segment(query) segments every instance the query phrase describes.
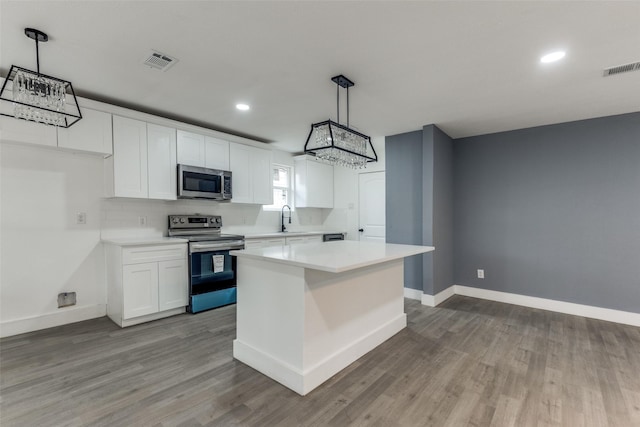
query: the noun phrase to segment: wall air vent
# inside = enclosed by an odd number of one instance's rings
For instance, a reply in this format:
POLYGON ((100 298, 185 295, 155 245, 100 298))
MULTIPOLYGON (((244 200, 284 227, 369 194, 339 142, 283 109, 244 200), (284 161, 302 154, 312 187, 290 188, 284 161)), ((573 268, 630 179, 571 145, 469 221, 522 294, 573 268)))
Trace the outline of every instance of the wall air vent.
POLYGON ((609 68, 604 70, 603 75, 604 77, 622 73, 634 71, 640 71, 640 62, 637 62, 618 66, 609 68))
POLYGON ((179 61, 177 58, 155 51, 151 51, 148 57, 144 60, 143 64, 152 68, 154 68, 162 71, 166 71, 179 61))

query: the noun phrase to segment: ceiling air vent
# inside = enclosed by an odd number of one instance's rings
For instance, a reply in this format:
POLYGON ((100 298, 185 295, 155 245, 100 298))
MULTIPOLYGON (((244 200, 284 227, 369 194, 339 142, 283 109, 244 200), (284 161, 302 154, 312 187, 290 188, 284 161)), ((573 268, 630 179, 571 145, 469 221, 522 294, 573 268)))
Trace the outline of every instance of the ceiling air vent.
POLYGON ((640 70, 640 62, 633 63, 622 65, 610 68, 604 70, 603 75, 604 77, 608 76, 627 72, 636 71, 640 70))
POLYGON ((143 64, 150 67, 163 71, 167 71, 173 65, 178 62, 177 58, 155 51, 151 51, 148 57, 144 60, 143 64))

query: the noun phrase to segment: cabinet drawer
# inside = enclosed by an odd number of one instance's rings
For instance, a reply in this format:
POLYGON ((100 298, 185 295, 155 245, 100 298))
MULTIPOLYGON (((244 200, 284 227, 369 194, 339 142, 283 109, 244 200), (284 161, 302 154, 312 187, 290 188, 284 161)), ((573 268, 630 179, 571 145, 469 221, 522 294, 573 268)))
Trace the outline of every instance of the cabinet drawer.
POLYGON ((186 259, 187 255, 187 244, 173 244, 171 245, 145 246, 125 248, 123 250, 123 264, 133 264, 178 259, 186 259))

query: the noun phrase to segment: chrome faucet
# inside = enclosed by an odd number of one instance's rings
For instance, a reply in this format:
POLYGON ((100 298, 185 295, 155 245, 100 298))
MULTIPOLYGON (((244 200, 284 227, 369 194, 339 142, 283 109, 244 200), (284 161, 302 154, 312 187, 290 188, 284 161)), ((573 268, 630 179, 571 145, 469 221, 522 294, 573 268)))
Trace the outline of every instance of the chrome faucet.
POLYGON ((291 208, 289 205, 285 205, 282 207, 281 214, 281 232, 285 232, 286 230, 285 224, 284 221, 284 208, 288 208, 289 210, 288 223, 291 224, 291 208))

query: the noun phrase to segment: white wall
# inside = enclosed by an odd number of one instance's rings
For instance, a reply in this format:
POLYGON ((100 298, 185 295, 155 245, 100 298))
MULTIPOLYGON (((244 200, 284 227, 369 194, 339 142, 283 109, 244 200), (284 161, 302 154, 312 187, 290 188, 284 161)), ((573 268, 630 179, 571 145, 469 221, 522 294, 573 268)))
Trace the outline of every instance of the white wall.
POLYGON ((0 335, 8 335, 101 316, 105 313, 104 263, 100 241, 100 231, 102 179, 102 159, 98 157, 52 150, 24 145, 0 143, 0 234, 1 238, 0 305, 0 335), (58 309, 56 296, 63 291, 76 291, 78 303, 74 306, 58 309), (86 212, 87 225, 76 225, 75 220, 76 212, 86 212))
MULTIPOLYGON (((103 199, 103 159, 97 156, 77 154, 36 146, 12 144, 1 142, 0 150, 0 336, 6 336, 105 315, 106 289, 101 238, 152 235, 166 235, 168 214, 218 214, 223 216, 223 232, 240 234, 278 231, 280 226, 280 211, 262 211, 262 206, 187 200, 165 201, 127 199, 103 199), (57 294, 74 290, 77 295, 77 305, 58 309, 57 294), (79 211, 87 213, 87 225, 76 225, 76 215, 79 211), (146 217, 146 226, 139 226, 139 216, 146 217)), ((322 209, 298 209, 293 214, 289 230, 315 230, 322 227, 325 214, 322 209)), ((293 157, 287 153, 274 150, 274 162, 293 165, 293 157)))
POLYGON ((359 184, 359 174, 364 173, 376 172, 385 170, 385 136, 382 137, 372 137, 372 143, 378 156, 378 162, 369 163, 365 169, 357 169, 357 170, 341 167, 334 167, 334 209, 330 210, 326 210, 326 217, 324 221, 324 227, 328 229, 347 230, 347 240, 359 240, 359 194, 358 190, 359 184))

